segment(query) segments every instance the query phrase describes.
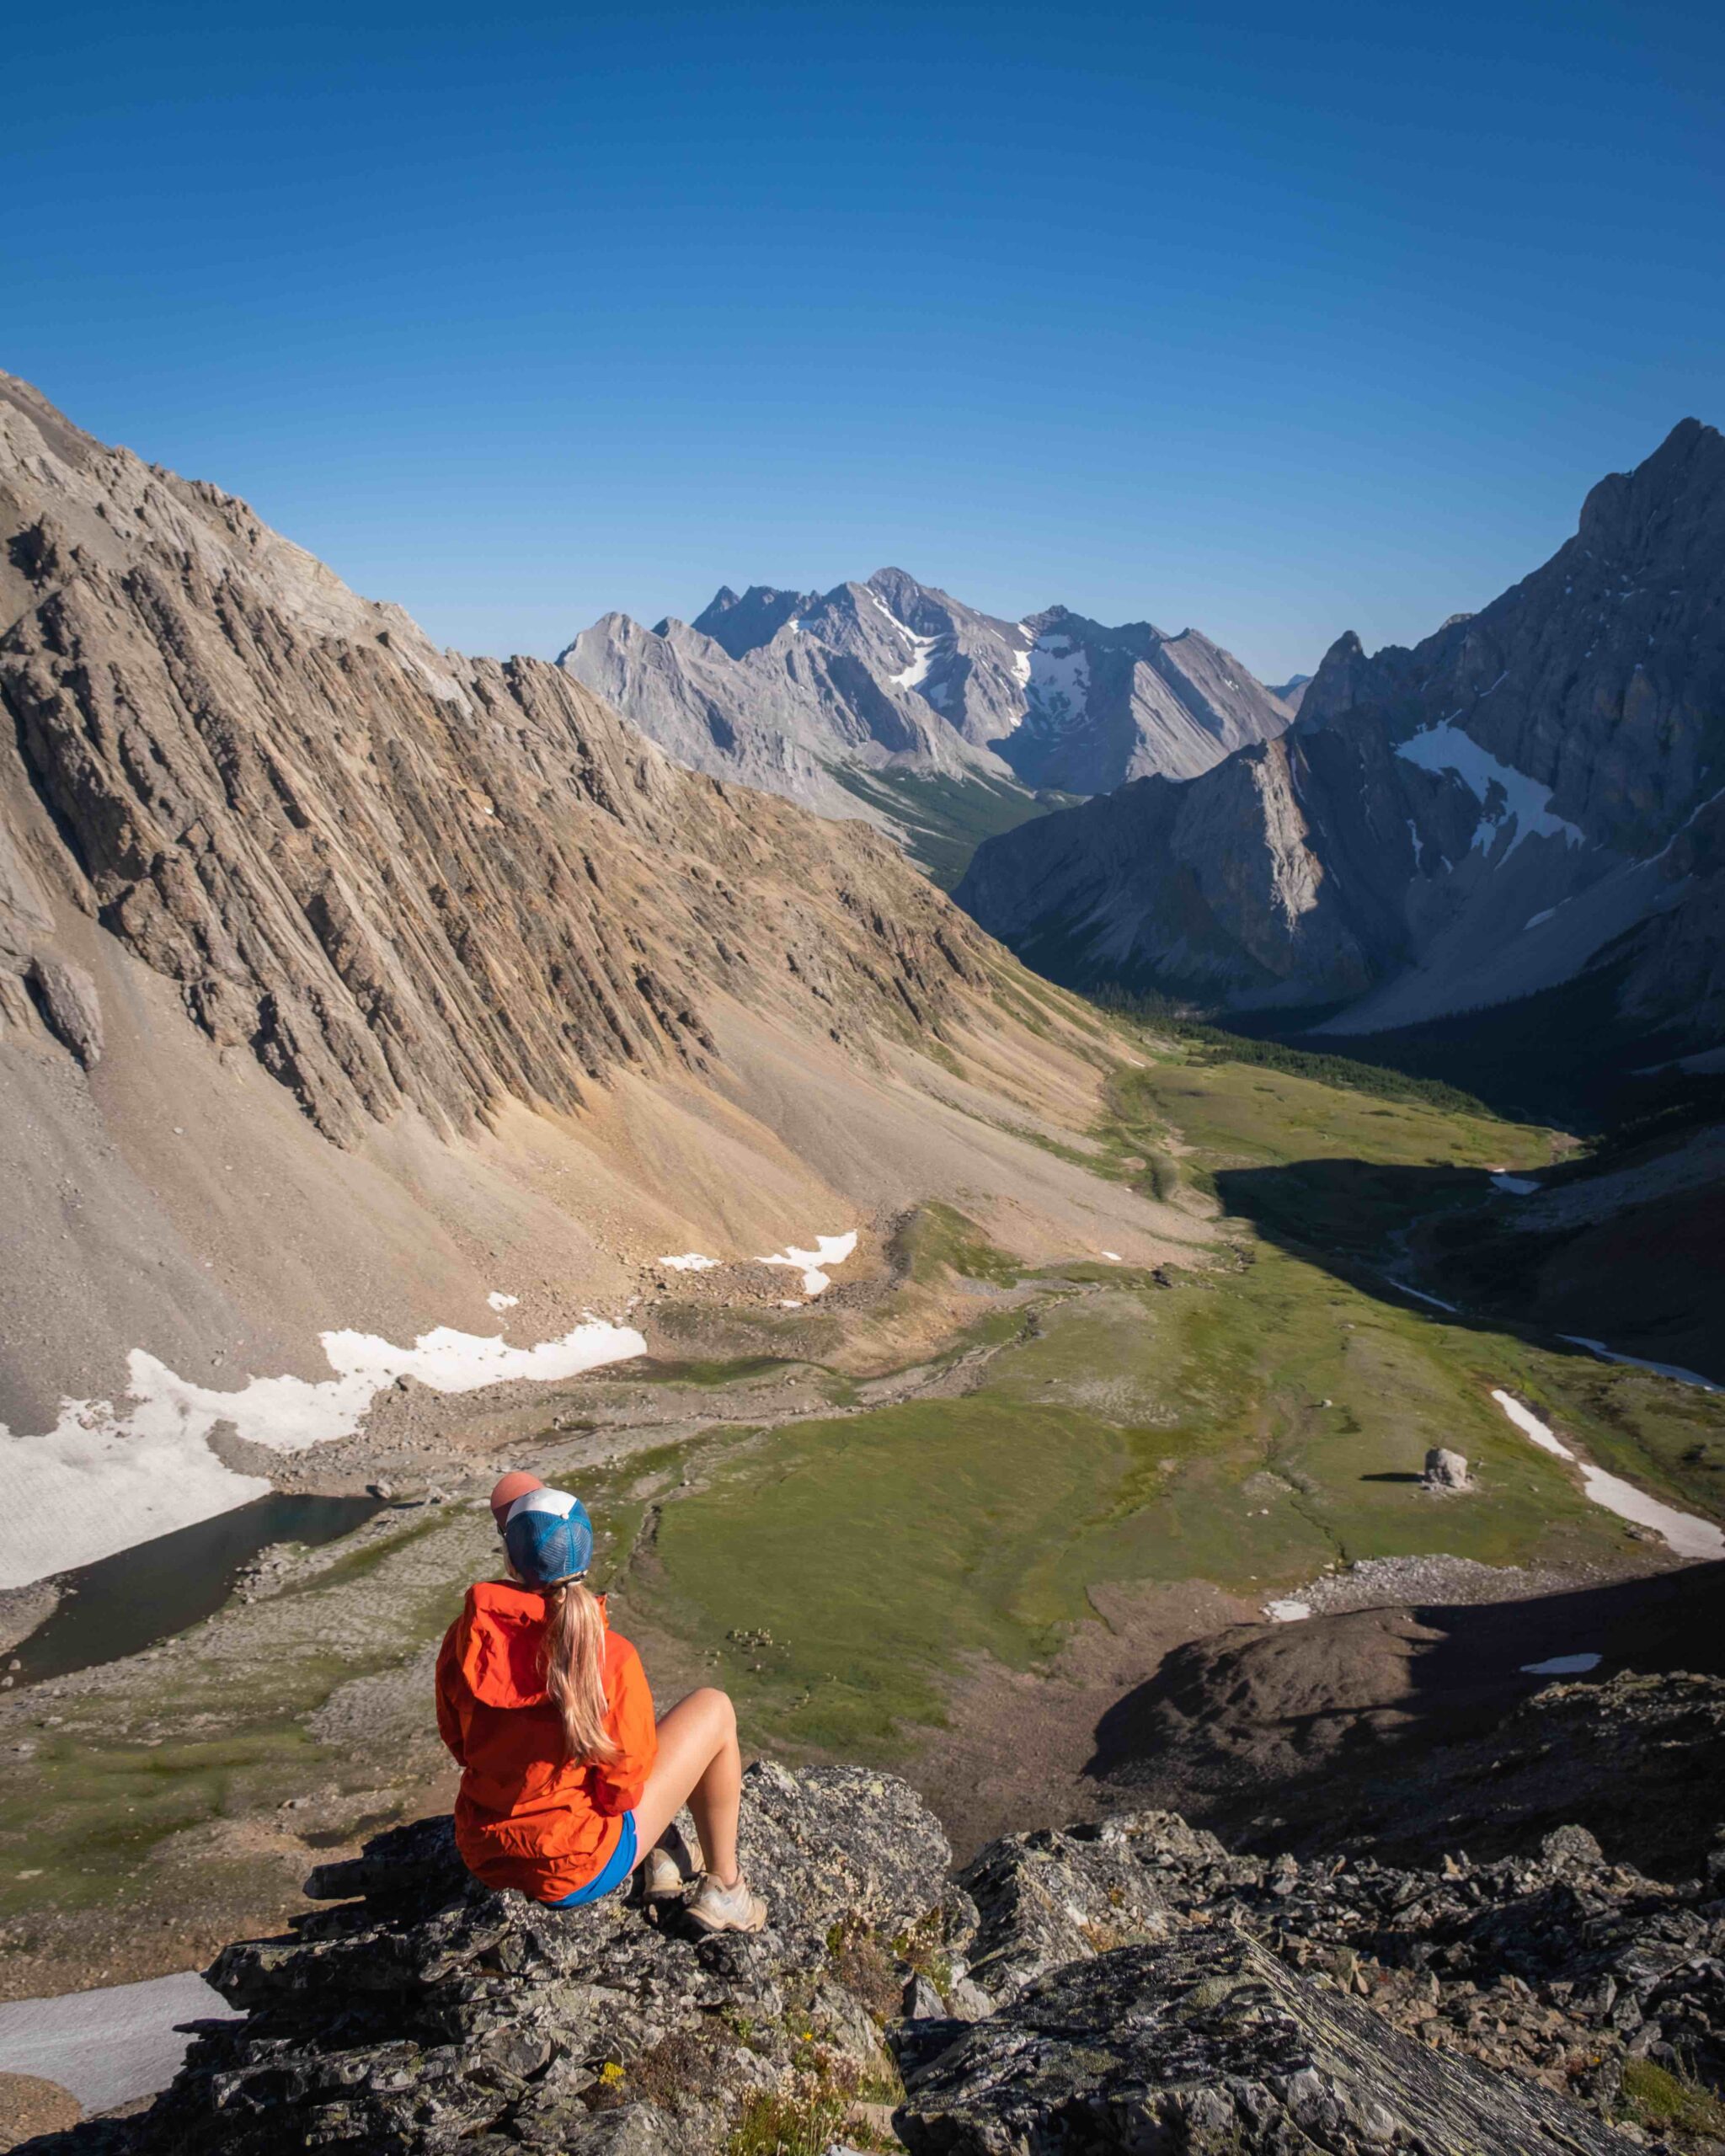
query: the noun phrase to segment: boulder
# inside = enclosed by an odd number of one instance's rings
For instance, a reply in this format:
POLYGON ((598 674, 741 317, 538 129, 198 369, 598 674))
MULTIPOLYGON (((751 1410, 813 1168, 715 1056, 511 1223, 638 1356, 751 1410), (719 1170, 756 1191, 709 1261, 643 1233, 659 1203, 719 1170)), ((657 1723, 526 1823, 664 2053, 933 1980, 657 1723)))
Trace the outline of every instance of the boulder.
POLYGON ((387 2156, 525 2148, 620 2156, 694 2156, 718 2149, 751 2105, 835 2105, 841 2119, 848 2097, 885 2063, 876 2021, 845 1981, 853 1966, 887 1971, 894 1999, 916 1979, 892 1943, 913 1935, 943 1944, 951 1853, 941 1826, 904 1782, 853 1768, 789 1770, 762 1763, 746 1775, 741 1841, 743 1865, 768 1894, 772 1922, 761 1935, 702 1937, 681 1920, 679 1906, 648 1909, 632 1896, 565 1913, 486 1889, 461 1866, 446 1817, 382 1834, 357 1860, 320 1867, 307 1884, 314 1895, 362 1897, 297 1920, 295 1936, 234 1945, 217 1958, 210 1979, 248 2019, 203 2034, 176 2081, 123 2144, 142 2156, 280 2156, 325 2145, 387 2156))
POLYGON ((1422 1481, 1428 1490, 1444 1492, 1468 1491, 1472 1487, 1467 1461, 1462 1454, 1445 1448, 1433 1447, 1426 1454, 1422 1481))

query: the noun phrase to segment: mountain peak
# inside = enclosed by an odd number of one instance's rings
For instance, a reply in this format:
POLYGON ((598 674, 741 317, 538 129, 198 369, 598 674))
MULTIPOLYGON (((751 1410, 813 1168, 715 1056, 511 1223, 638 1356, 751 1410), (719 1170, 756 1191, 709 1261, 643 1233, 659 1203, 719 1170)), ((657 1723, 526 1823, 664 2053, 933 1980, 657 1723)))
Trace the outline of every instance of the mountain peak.
POLYGON ((692 626, 716 642, 734 658, 740 659, 771 641, 786 622, 818 602, 815 595, 752 584, 740 596, 727 585, 722 586, 708 606, 696 617, 692 626))
POLYGON ((1609 473, 1591 489, 1583 502, 1576 538, 1582 546, 1599 552, 1646 551, 1656 537, 1647 520, 1654 514, 1674 515, 1684 531, 1659 534, 1664 542, 1691 540, 1703 530, 1725 536, 1725 440, 1717 430, 1691 417, 1678 421, 1656 450, 1631 471, 1609 473))

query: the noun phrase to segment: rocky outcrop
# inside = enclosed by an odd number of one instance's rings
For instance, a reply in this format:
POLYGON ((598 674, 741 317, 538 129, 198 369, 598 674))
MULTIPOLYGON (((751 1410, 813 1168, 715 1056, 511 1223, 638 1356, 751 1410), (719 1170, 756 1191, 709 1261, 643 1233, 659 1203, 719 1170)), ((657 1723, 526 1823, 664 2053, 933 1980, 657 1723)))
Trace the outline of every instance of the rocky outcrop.
POLYGON ((1544 567, 1477 615, 1455 617, 1419 646, 1366 655, 1355 636, 1339 638, 1305 691, 1295 728, 1271 747, 1246 746, 1181 789, 1149 780, 985 842, 957 894, 979 921, 1060 979, 1164 990, 1221 1006, 1346 1005, 1328 1030, 1373 1031, 1528 996, 1595 967, 1615 969, 1599 1001, 1632 1032, 1669 1028, 1697 1048, 1725 1032, 1717 931, 1725 802, 1716 784, 1725 744, 1725 640, 1719 601, 1725 567, 1725 445, 1714 430, 1685 420, 1646 463, 1593 489, 1576 536, 1544 567))
MULTIPOLYGON (((1515 2090, 1477 2147, 1519 2148, 1533 2119, 1556 2122, 1578 2095, 1602 2119, 1621 2114, 1625 2071, 1637 2058, 1718 2089, 1725 2076, 1725 1828, 1701 1878, 1672 1886, 1608 1861, 1590 1834, 1573 1826, 1548 1833, 1535 1854, 1482 1865, 1454 1850, 1424 1868, 1397 1867, 1334 1850, 1314 1860, 1241 1858, 1169 1812, 1127 1814, 1096 1828, 1011 1838, 986 1849, 960 1877, 981 1918, 969 1954, 975 1980, 997 1991, 1007 2012, 999 2025, 939 2060, 926 2041, 908 2075, 911 2113, 927 2093, 932 2116, 921 2148, 1012 2147, 1011 2140, 941 2140, 937 2123, 973 2062, 972 2100, 991 2107, 1011 2052, 1030 2053, 1060 2025, 1090 2051, 1094 2084, 1072 2074, 1080 2091, 1128 2076, 1128 2058, 1111 2052, 1108 2020, 1084 2018, 1078 2002, 1114 1999, 1141 2065, 1162 2058, 1151 2080, 1179 2080, 1184 2015, 1168 2010, 1170 1996, 1207 2010, 1221 1999, 1190 1992, 1209 1975, 1252 1988, 1252 2012, 1269 2047, 1255 2062, 1261 2075, 1290 2019, 1343 2105, 1375 2084, 1369 2060, 1384 2023, 1433 2052, 1530 2083, 1563 2105, 1535 2105, 1517 2121, 1515 2090), (1267 1979, 1256 1957, 1206 1959, 1199 1940, 1247 1935, 1300 1980, 1267 1979), (1373 2015, 1340 2018, 1313 1990, 1360 1999, 1373 2015)), ((1252 2053, 1199 2047, 1186 2061, 1210 2060, 1199 2081, 1252 2078, 1252 2053)), ((1434 2103, 1476 2100, 1489 2085, 1473 2072, 1456 2082, 1434 2078, 1427 2094, 1434 2103)), ((1416 2146, 1417 2115, 1402 2114, 1402 2141, 1342 2140, 1324 2147, 1416 2146)), ((1381 2077, 1386 2087, 1408 2071, 1408 2051, 1386 2042, 1381 2077)), ((1242 2148, 1282 2148, 1269 2130, 1242 2148)))
POLYGON ((1236 1933, 1202 1933, 1159 1945, 1127 1949, 1064 1969, 964 2036, 913 2079, 898 2121, 907 2146, 919 2156, 995 2156, 1016 2149, 1179 2150, 1193 2156, 1236 2156, 1247 2151, 1374 2152, 1400 2147, 1432 2156, 1477 2156, 1481 2149, 1514 2150, 1522 2156, 1612 2156, 1632 2145, 1565 2099, 1426 2047, 1382 2026, 1367 2009, 1309 1983, 1251 1940, 1236 1933))
POLYGON ((382 1836, 356 1865, 331 1866, 310 1883, 321 1893, 365 1895, 302 1923, 297 1939, 232 1946, 211 1971, 211 1981, 249 2017, 241 2027, 206 2036, 173 2088, 121 2144, 140 2151, 281 2156, 315 2145, 403 2152, 602 2149, 669 2156, 720 2149, 740 2118, 780 2106, 843 2117, 852 2102, 895 2086, 880 2030, 914 1973, 902 1950, 934 1959, 966 1911, 947 1877, 950 1854, 940 1827, 903 1783, 848 1768, 803 1772, 757 1765, 746 1778, 742 1860, 772 1896, 772 1928, 761 1936, 707 1938, 618 1898, 580 1912, 552 1912, 479 1887, 456 1860, 446 1819, 382 1836))
POLYGON ((283 2155, 309 2147, 359 2148, 382 2156, 529 2149, 714 2156, 721 2149, 902 2145, 922 2156, 1167 2148, 1247 2156, 1403 2149, 1431 2156, 1600 2156, 1635 2145, 1701 2150, 1725 2132, 1725 1835, 1701 1879, 1667 1886, 1610 1861, 1582 1829, 1552 1832, 1533 1854, 1477 1865, 1457 1851, 1421 1870, 1361 1860, 1241 1857, 1165 1811, 995 1843, 953 1881, 941 1829, 904 1784, 856 1769, 754 1767, 745 1782, 744 1860, 773 1904, 764 1935, 701 1940, 683 1931, 675 1903, 654 1913, 631 1901, 556 1913, 480 1888, 455 1861, 446 1819, 393 1831, 309 1882, 320 1895, 360 1897, 298 1921, 296 1937, 230 1947, 211 1977, 247 2020, 202 2035, 176 2083, 147 2115, 42 2143, 42 2156, 283 2155))
POLYGON ((558 661, 688 766, 783 792, 827 814, 892 815, 894 802, 857 784, 857 773, 895 772, 1093 792, 1150 772, 1185 777, 1210 768, 1234 747, 1280 734, 1292 713, 1227 653, 1193 629, 1172 637, 1145 622, 1112 629, 1059 606, 1014 623, 988 616, 894 568, 820 595, 755 586, 741 595, 724 588, 692 625, 669 619, 649 631, 622 615, 608 616, 578 637, 558 661))

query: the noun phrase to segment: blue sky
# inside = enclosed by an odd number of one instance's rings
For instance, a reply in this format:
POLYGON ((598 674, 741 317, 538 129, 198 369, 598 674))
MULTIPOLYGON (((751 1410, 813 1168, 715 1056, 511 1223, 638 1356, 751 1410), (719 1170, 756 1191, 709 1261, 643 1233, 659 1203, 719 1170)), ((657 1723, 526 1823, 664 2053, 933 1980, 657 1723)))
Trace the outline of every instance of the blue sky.
POLYGON ((1336 632, 1409 642, 1528 571, 1567 536, 1588 484, 1648 453, 1680 416, 1725 419, 1723 12, 1661 4, 1355 5, 613 7, 307 6, 281 13, 165 4, 39 10, 9 29, 8 120, 0 143, 0 358, 99 435, 238 492, 369 595, 400 600, 441 639, 477 651, 552 653, 601 611, 692 615, 721 581, 826 585, 890 562, 1007 616, 1059 600, 1103 617, 1204 626, 1267 678, 1311 667, 1336 632))

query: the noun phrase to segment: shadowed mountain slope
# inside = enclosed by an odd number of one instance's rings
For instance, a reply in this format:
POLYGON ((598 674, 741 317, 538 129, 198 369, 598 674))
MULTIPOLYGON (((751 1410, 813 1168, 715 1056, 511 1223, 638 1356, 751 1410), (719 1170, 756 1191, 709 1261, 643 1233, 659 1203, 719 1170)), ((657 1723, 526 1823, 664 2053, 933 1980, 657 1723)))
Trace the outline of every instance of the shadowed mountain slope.
POLYGON ((1643 1033, 1671 1024, 1699 1048, 1725 1030, 1719 850, 1725 839, 1725 445, 1714 430, 1686 419, 1636 472, 1607 477, 1588 496, 1577 535, 1544 567, 1477 615, 1455 617, 1412 652, 1392 646, 1369 659, 1351 633, 1337 641, 1305 692, 1296 726, 1279 740, 1247 746, 1183 787, 1155 777, 985 843, 959 891, 981 923, 1059 979, 1170 990, 1224 1008, 1346 1006, 1327 1029, 1365 1033, 1529 995, 1607 962, 1626 961, 1600 1011, 1643 1033))

